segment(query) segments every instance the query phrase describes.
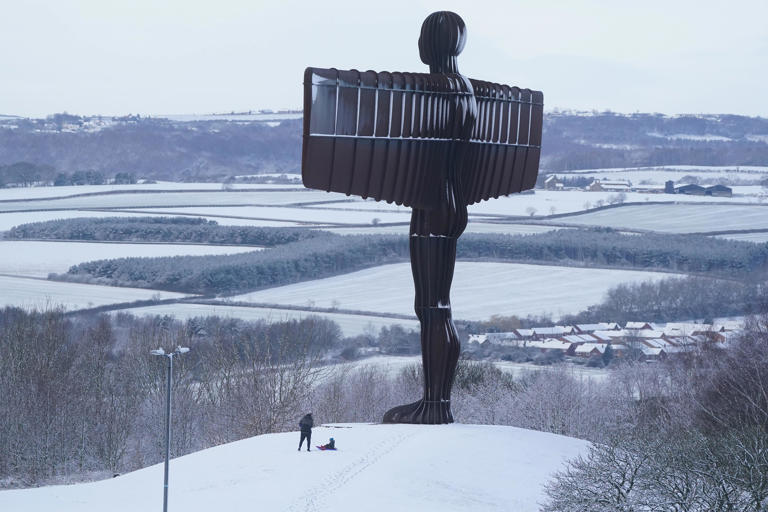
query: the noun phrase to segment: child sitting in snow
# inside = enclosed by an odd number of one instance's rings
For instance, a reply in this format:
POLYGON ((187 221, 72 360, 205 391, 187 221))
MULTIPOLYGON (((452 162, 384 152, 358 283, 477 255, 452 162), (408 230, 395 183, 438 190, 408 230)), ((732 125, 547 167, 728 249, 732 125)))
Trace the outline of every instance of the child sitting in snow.
POLYGON ((319 449, 324 450, 336 450, 335 446, 335 442, 334 438, 331 437, 329 442, 326 444, 318 447, 319 449))

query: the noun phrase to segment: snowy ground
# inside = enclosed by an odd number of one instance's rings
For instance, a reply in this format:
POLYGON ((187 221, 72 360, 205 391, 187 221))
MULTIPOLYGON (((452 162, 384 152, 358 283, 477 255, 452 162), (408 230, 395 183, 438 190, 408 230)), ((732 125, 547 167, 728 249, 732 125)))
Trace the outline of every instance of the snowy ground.
MULTIPOLYGON (((601 302, 606 291, 620 283, 654 280, 675 275, 655 272, 582 268, 506 263, 457 262, 451 295, 454 317, 463 320, 484 320, 494 314, 520 316, 550 314, 556 318, 566 314, 577 313, 589 306, 601 302)), ((380 266, 329 278, 304 282, 227 298, 235 301, 357 310, 413 315, 414 293, 410 263, 400 263, 380 266)))
MULTIPOLYGON (((189 184, 161 183, 154 185, 136 185, 0 189, 0 232, 22 223, 61 218, 182 214, 212 219, 224 225, 331 227, 336 233, 407 233, 411 209, 337 194, 275 186, 253 185, 252 191, 222 191, 219 184, 189 184), (85 192, 94 196, 64 197, 85 192)), ((454 311, 457 319, 484 319, 493 314, 506 315, 550 314, 555 317, 576 312, 601 301, 606 290, 622 282, 655 279, 664 275, 647 272, 481 263, 459 263, 453 288, 454 311)), ((235 299, 274 305, 279 309, 181 304, 138 309, 139 314, 174 312, 183 318, 213 311, 235 317, 284 319, 304 317, 312 312, 282 309, 282 305, 403 314, 414 320, 398 320, 367 314, 317 313, 338 322, 346 335, 355 335, 396 323, 417 328, 412 308, 413 290, 408 264, 364 271, 334 278, 266 290, 235 299), (371 294, 369 289, 382 289, 381 293, 371 294)), ((768 217, 758 205, 748 206, 743 202, 756 201, 760 187, 742 187, 754 195, 717 199, 725 204, 699 204, 712 198, 687 196, 683 199, 692 204, 636 205, 556 219, 552 222, 680 232, 732 229, 768 229, 768 217)), ((234 253, 253 249, 243 248, 139 244, 81 244, 69 242, 1 242, 0 247, 0 275, 45 277, 50 272, 65 272, 70 266, 85 261, 115 257, 234 253)), ((615 194, 574 191, 538 191, 469 206, 470 220, 467 233, 530 234, 557 228, 540 217, 554 213, 579 212, 615 194), (507 216, 529 216, 532 207, 534 226, 507 216)), ((16 280, 0 294, 3 304, 32 305, 59 303, 70 308, 125 302, 152 297, 156 291, 131 292, 124 288, 70 288, 85 286, 40 281, 16 280)), ((661 201, 682 200, 678 195, 629 193, 626 201, 661 201)), ((756 242, 766 240, 766 233, 728 235, 756 242)))
MULTIPOLYGON (((554 214, 573 213, 596 207, 600 201, 607 205, 617 194, 613 192, 590 192, 578 190, 555 191, 537 190, 532 194, 522 194, 499 198, 474 204, 468 207, 468 215, 476 221, 490 217, 517 216, 537 218, 554 214)), ((666 202, 689 203, 695 204, 716 202, 728 205, 735 205, 747 203, 757 203, 766 197, 755 195, 736 196, 729 198, 715 198, 707 196, 684 196, 672 194, 628 192, 625 199, 625 203, 666 202)), ((352 202, 309 205, 306 207, 314 209, 341 209, 353 211, 397 212, 408 213, 410 208, 380 202, 357 200, 352 202)), ((748 187, 749 190, 760 190, 759 187, 748 187)))
MULTIPOLYGON (((545 232, 563 228, 534 224, 527 224, 500 222, 483 222, 470 218, 464 233, 495 233, 512 235, 523 234, 532 234, 545 232)), ((345 235, 372 234, 397 234, 406 236, 409 232, 409 223, 404 223, 399 225, 371 227, 347 227, 323 228, 323 230, 345 235)))
MULTIPOLYGON (((167 190, 184 191, 201 190, 222 191, 224 186, 220 183, 191 183, 165 182, 161 181, 153 184, 111 185, 88 185, 76 186, 0 188, 0 201, 19 200, 26 200, 38 198, 45 198, 62 197, 85 194, 100 194, 117 191, 132 192, 154 192, 167 190)), ((236 189, 278 190, 303 188, 297 184, 256 184, 238 183, 231 186, 236 189)))
POLYGON ((23 241, 10 241, 2 240, 0 244, 0 274, 11 274, 21 276, 47 277, 49 273, 65 273, 71 266, 88 261, 129 257, 155 257, 168 256, 233 254, 261 250, 255 247, 176 244, 73 242, 23 241))
POLYGON ((75 218, 92 218, 115 217, 127 217, 156 216, 142 213, 124 212, 112 212, 81 210, 61 210, 57 211, 30 211, 0 212, 0 231, 6 231, 16 226, 28 223, 75 218))
POLYGON ((225 304, 216 305, 179 303, 126 309, 120 311, 139 316, 152 315, 169 315, 183 321, 194 317, 217 316, 228 318, 235 318, 248 321, 263 320, 274 322, 297 320, 311 316, 318 316, 336 322, 339 326, 344 336, 350 337, 365 334, 377 335, 382 327, 397 324, 407 329, 418 330, 420 325, 416 319, 408 320, 368 315, 357 315, 271 308, 230 306, 225 304))
POLYGON ((768 231, 763 232, 751 233, 742 233, 722 235, 717 235, 717 238, 723 238, 742 241, 746 241, 756 243, 764 243, 768 242, 768 231))
POLYGON ((752 180, 759 181, 768 176, 768 166, 681 166, 664 166, 649 168, 623 168, 591 169, 570 171, 556 174, 560 176, 572 177, 577 176, 596 178, 605 178, 613 180, 622 179, 628 179, 635 185, 640 185, 644 183, 649 183, 663 186, 668 179, 676 182, 685 176, 694 176, 702 180, 752 180))
POLYGON ((167 208, 168 215, 179 213, 188 215, 211 216, 238 216, 259 219, 279 220, 317 224, 372 224, 375 218, 382 223, 410 223, 410 211, 394 212, 360 211, 349 210, 342 207, 346 203, 334 204, 333 209, 302 208, 290 207, 207 207, 167 208))
POLYGON ((274 191, 205 191, 201 192, 187 191, 106 194, 63 198, 19 200, 0 203, 0 211, 97 208, 144 208, 148 207, 241 205, 274 204, 274 205, 321 201, 343 198, 340 194, 330 197, 326 192, 307 190, 274 191))
POLYGON ((669 233, 687 233, 729 230, 768 229, 768 206, 750 205, 715 205, 670 204, 668 205, 630 205, 560 218, 556 221, 576 225, 608 226, 608 227, 659 231, 669 233))
MULTIPOLYGON (((469 511, 535 512, 543 498, 542 487, 554 472, 562 469, 564 461, 584 453, 589 445, 584 441, 546 433, 501 426, 450 425, 432 426, 347 424, 322 426, 313 430, 313 444, 321 444, 334 437, 339 450, 334 452, 296 452, 299 435, 295 432, 260 436, 198 452, 172 461, 170 466, 169 509, 188 512, 241 511, 391 512, 397 511, 448 512, 469 511)), ((0 492, 0 510, 16 511, 97 512, 130 512, 160 509, 163 495, 163 465, 158 465, 101 482, 0 492)))
MULTIPOLYGON (((182 216, 186 217, 201 218, 215 222, 220 225, 225 226, 277 227, 315 227, 311 224, 287 220, 248 217, 245 210, 252 207, 231 207, 231 215, 200 215, 196 213, 178 213, 185 208, 170 208, 118 210, 122 212, 132 212, 140 215, 174 217, 182 216)), ((102 216, 112 215, 103 211, 102 216)), ((199 208, 193 207, 189 210, 196 210, 205 208, 199 208)), ((228 209, 225 206, 223 210, 228 209)))
POLYGON ((188 295, 149 289, 125 288, 97 285, 49 281, 41 279, 0 275, 0 306, 15 306, 29 308, 46 309, 50 307, 62 307, 67 310, 83 309, 112 304, 130 302, 141 300, 180 298, 188 295))

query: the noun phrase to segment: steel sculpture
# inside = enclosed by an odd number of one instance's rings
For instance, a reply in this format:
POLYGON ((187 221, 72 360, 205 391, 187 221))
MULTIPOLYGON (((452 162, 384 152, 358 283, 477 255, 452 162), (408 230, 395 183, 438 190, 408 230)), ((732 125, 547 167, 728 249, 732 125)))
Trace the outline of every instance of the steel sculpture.
POLYGON ((460 347, 451 312, 450 289, 454 271, 457 241, 467 225, 467 205, 532 188, 537 178, 542 133, 543 93, 467 78, 458 73, 457 58, 466 43, 466 29, 463 20, 455 13, 443 11, 431 14, 424 20, 418 44, 421 60, 429 66, 429 73, 407 73, 307 68, 304 77, 304 111, 302 177, 306 187, 385 201, 412 207, 410 230, 410 258, 415 287, 415 310, 421 326, 421 341, 424 381, 424 398, 389 410, 382 419, 386 423, 440 424, 453 422, 450 399, 460 347))

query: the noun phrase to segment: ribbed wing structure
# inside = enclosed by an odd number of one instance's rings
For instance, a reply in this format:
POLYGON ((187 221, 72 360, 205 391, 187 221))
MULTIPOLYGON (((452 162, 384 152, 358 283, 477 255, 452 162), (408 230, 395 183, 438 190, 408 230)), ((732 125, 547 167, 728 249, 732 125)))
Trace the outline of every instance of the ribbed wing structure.
POLYGON ((470 148, 463 168, 462 181, 463 195, 468 205, 473 203, 533 188, 537 178, 541 147, 543 112, 543 96, 541 92, 471 79, 477 106, 477 116, 474 129, 470 138, 470 148))
POLYGON ((457 144, 470 144, 462 168, 462 188, 467 204, 532 187, 536 180, 541 136, 541 93, 467 79, 459 74, 384 72, 307 68, 304 78, 304 120, 302 174, 305 186, 425 209, 436 207, 444 172, 457 144), (466 129, 468 116, 476 117, 473 130, 466 129))

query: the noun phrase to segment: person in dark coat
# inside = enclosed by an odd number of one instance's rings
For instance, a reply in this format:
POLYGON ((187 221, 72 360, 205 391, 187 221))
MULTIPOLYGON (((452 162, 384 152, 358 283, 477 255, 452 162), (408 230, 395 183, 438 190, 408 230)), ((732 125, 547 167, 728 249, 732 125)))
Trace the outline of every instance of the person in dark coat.
POLYGON ((311 441, 311 431, 314 424, 313 418, 311 413, 308 413, 300 420, 299 425, 301 433, 300 442, 298 449, 300 451, 303 443, 306 438, 307 444, 307 451, 310 451, 311 441))

